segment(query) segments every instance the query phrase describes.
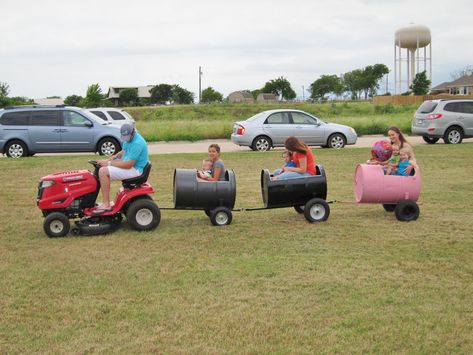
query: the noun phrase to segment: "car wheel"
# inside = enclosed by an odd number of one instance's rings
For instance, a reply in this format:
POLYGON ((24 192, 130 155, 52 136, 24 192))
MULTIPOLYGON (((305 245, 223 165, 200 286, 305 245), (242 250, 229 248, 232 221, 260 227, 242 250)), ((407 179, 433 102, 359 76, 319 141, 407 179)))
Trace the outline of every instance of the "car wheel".
POLYGON ((383 204, 383 207, 386 212, 394 212, 395 209, 397 205, 395 204, 383 204))
POLYGON ((110 156, 114 155, 118 153, 120 149, 120 146, 118 142, 113 138, 105 138, 101 140, 100 141, 98 145, 98 153, 101 155, 110 156))
POLYGON ((443 138, 445 144, 459 144, 462 142, 463 136, 463 132, 461 128, 457 127, 450 127, 445 133, 444 137, 443 138))
POLYGON ((411 200, 402 200, 396 207, 394 212, 396 217, 399 221, 412 221, 417 219, 420 213, 419 207, 418 206, 416 202, 411 200))
POLYGON ((330 148, 339 149, 343 148, 344 147, 346 143, 346 139, 345 138, 342 134, 336 133, 330 136, 328 140, 328 145, 330 148))
POLYGON ((439 139, 440 138, 435 138, 427 136, 424 136, 422 137, 425 142, 429 144, 435 144, 439 139))
POLYGON ((159 225, 161 217, 160 211, 158 206, 151 200, 145 198, 133 201, 128 208, 126 216, 129 224, 132 229, 139 231, 144 231, 151 230, 155 228, 159 225))
POLYGON ((17 140, 15 140, 8 143, 5 148, 5 152, 8 157, 15 158, 25 157, 29 155, 27 147, 24 142, 17 140))
POLYGON ((222 226, 231 224, 232 220, 232 215, 231 210, 226 207, 217 207, 217 208, 211 211, 210 220, 213 226, 222 226))
POLYGON ((252 147, 252 149, 255 151, 259 151, 263 152, 268 151, 271 149, 272 143, 270 139, 268 137, 264 136, 257 136, 253 142, 252 147))
POLYGON ((325 200, 318 198, 313 198, 307 202, 304 208, 304 215, 307 221, 312 223, 326 221, 330 214, 330 208, 328 204, 325 200))
POLYGON ((62 237, 68 234, 70 228, 70 224, 69 220, 63 213, 57 212, 53 212, 48 215, 45 219, 43 224, 43 228, 48 237, 53 238, 62 237))

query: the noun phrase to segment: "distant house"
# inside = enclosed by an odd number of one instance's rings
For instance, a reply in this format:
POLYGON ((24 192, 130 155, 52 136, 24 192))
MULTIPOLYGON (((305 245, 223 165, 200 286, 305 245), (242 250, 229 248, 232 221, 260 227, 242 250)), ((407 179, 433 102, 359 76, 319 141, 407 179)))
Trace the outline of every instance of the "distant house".
POLYGON ((444 82, 430 89, 431 93, 432 94, 434 95, 439 94, 448 94, 449 92, 449 88, 446 86, 450 83, 448 82, 444 82))
POLYGON ((231 103, 254 103, 254 99, 252 94, 250 92, 246 91, 236 91, 231 93, 228 97, 228 101, 231 103))
POLYGON ((447 84, 447 86, 449 90, 449 94, 456 95, 473 95, 473 74, 471 73, 468 75, 466 75, 459 78, 447 84))
POLYGON ((115 87, 109 87, 107 98, 108 99, 113 102, 115 106, 119 106, 120 102, 119 98, 120 96, 120 92, 126 89, 136 89, 138 94, 138 99, 144 99, 149 98, 151 97, 150 90, 155 86, 153 85, 146 85, 148 86, 143 86, 135 87, 131 86, 115 87))
POLYGON ((271 93, 260 93, 257 97, 256 101, 259 103, 277 103, 278 101, 278 100, 277 96, 271 93))
POLYGON ((64 100, 61 98, 41 98, 39 99, 35 99, 33 100, 35 104, 42 105, 49 105, 53 106, 60 105, 64 105, 64 100))

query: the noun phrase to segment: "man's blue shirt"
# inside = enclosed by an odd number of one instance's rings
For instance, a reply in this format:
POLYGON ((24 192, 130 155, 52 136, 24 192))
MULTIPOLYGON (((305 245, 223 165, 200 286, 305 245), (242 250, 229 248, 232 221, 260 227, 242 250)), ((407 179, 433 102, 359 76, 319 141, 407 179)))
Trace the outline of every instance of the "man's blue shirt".
POLYGON ((123 142, 123 149, 125 152, 123 159, 123 161, 134 160, 136 161, 134 167, 142 174, 144 168, 148 162, 148 149, 147 144, 143 137, 136 131, 133 138, 130 142, 123 142))

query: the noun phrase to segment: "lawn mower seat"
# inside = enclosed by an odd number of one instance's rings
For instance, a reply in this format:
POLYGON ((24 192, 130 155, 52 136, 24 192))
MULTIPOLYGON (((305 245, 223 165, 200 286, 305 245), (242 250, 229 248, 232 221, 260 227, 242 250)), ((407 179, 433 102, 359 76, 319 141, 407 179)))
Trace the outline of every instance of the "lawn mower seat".
POLYGON ((122 186, 127 189, 133 189, 140 186, 142 184, 146 182, 148 178, 150 173, 151 167, 152 166, 150 162, 149 161, 145 167, 144 166, 143 172, 142 174, 136 177, 128 179, 122 180, 122 186))

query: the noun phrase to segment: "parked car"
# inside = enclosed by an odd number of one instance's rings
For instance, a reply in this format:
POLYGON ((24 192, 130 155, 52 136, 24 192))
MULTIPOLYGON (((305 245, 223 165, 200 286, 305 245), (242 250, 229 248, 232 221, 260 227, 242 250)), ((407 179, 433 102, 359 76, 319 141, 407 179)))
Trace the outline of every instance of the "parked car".
POLYGON ((307 145, 335 148, 342 148, 347 144, 351 145, 356 143, 357 137, 356 131, 351 127, 343 125, 331 123, 327 123, 318 118, 300 110, 282 109, 261 112, 244 121, 235 122, 231 139, 233 143, 242 146, 247 146, 256 151, 268 151, 273 147, 284 146, 285 140, 291 135, 303 140, 307 145))
POLYGON ((423 102, 415 113, 411 128, 412 134, 422 136, 425 141, 430 144, 435 144, 441 137, 446 144, 458 144, 462 142, 463 138, 473 137, 473 99, 437 99, 423 102))
POLYGON ((35 153, 68 152, 97 152, 102 155, 113 155, 121 151, 120 140, 120 126, 104 121, 86 110, 75 107, 61 106, 22 106, 0 109, 0 152, 10 157, 16 158, 34 155, 35 153))
POLYGON ((102 119, 109 122, 121 125, 125 123, 130 123, 134 125, 135 121, 130 114, 125 111, 121 109, 113 108, 92 108, 87 110, 96 115, 102 119))

